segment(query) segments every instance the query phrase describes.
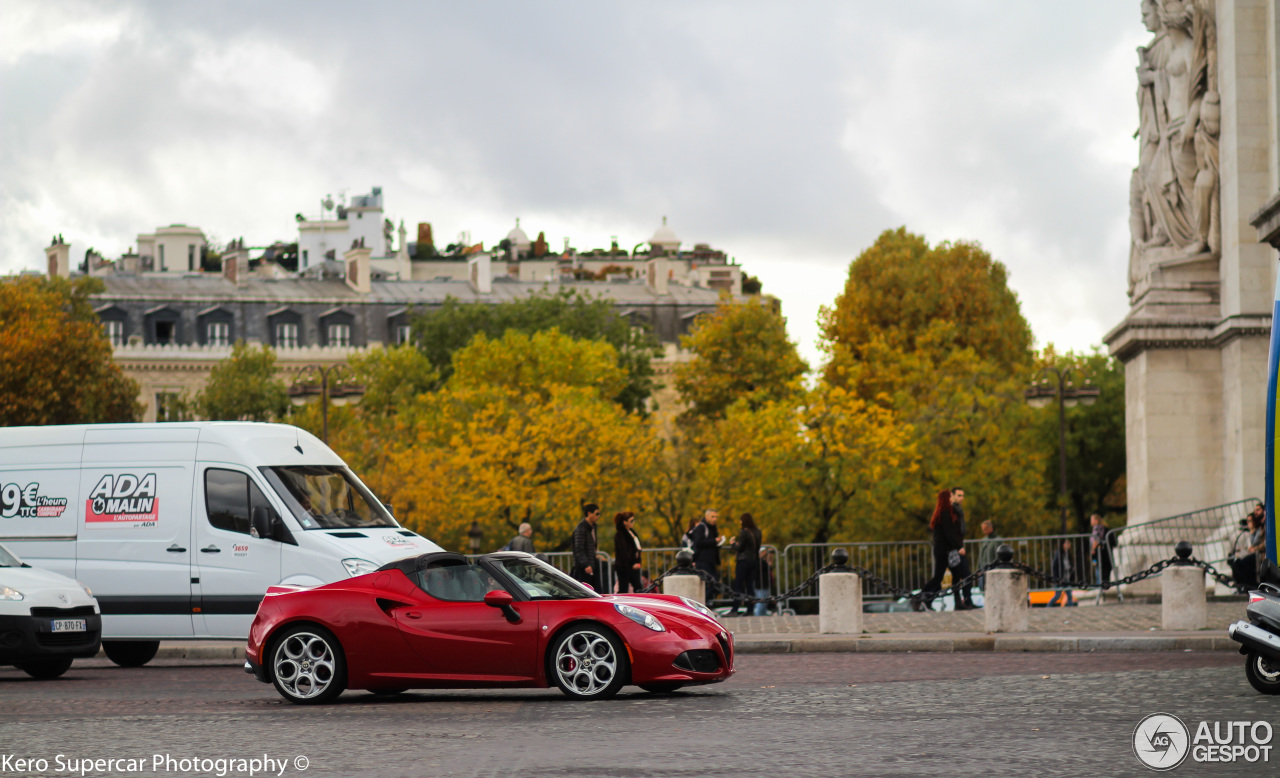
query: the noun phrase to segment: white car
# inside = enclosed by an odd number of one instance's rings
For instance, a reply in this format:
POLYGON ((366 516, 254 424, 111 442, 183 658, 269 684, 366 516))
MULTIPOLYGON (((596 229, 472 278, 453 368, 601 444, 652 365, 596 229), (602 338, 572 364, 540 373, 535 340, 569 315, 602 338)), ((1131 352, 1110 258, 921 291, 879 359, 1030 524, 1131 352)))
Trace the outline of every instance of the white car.
POLYGON ((74 659, 95 656, 100 649, 101 619, 99 607, 91 592, 78 581, 56 573, 31 567, 0 545, 0 665, 14 665, 36 679, 58 678, 70 668, 74 659))

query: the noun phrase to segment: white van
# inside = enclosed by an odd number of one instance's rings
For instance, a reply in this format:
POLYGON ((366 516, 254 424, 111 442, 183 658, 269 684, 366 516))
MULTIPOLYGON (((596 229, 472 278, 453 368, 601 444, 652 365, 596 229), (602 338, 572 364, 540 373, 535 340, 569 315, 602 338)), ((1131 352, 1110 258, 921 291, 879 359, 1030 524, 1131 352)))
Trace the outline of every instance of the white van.
POLYGON ((197 422, 0 428, 0 540, 33 565, 80 580, 93 591, 101 608, 103 649, 115 663, 130 666, 144 664, 154 656, 161 639, 245 639, 266 588, 276 584, 316 585, 367 573, 390 561, 441 549, 437 545, 402 527, 327 445, 305 431, 289 425, 230 422, 197 422))

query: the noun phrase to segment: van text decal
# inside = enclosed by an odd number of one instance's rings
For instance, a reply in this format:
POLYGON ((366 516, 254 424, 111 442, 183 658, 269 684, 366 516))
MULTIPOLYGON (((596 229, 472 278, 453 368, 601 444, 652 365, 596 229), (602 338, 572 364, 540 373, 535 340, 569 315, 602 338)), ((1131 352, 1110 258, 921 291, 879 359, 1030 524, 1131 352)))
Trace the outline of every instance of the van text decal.
POLYGON ((144 527, 155 526, 158 519, 158 499, 156 495, 156 474, 150 473, 140 477, 130 474, 104 475, 90 493, 86 501, 86 524, 100 526, 127 526, 144 527))
POLYGON ((68 498, 57 498, 39 495, 39 482, 32 482, 23 488, 13 482, 0 487, 0 517, 7 518, 57 517, 62 515, 68 503, 68 498))

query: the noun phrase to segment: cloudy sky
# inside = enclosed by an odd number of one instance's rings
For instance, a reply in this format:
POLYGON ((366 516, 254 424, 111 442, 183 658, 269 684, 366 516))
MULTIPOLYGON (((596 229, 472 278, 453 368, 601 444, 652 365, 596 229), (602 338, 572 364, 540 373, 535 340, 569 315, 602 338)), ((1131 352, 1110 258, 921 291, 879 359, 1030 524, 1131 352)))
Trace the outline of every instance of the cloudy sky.
POLYGON ((782 298, 792 335, 810 360, 817 362, 817 309, 835 299, 850 260, 886 229, 904 225, 932 241, 977 240, 1006 265, 1038 342, 1083 350, 1097 343, 1126 313, 1127 181, 1136 159, 1135 48, 1150 37, 1141 24, 1138 0, 1079 0, 1070 4, 1006 0, 946 0, 806 2, 370 2, 0 2, 0 273, 43 268, 43 246, 59 231, 71 244, 75 262, 91 245, 110 258, 133 246, 137 234, 167 223, 194 224, 222 241, 243 235, 251 246, 295 237, 294 213, 316 214, 325 193, 357 195, 381 185, 391 218, 433 223, 439 245, 465 231, 491 245, 520 218, 526 231, 583 248, 645 242, 664 215, 685 243, 706 242, 726 251, 782 298))

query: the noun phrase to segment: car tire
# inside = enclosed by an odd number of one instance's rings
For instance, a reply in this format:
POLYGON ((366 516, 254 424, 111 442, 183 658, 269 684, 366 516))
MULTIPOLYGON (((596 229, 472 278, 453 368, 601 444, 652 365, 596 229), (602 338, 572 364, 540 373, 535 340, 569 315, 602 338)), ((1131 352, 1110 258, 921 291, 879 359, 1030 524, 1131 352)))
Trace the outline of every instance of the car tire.
POLYGON ((1255 690, 1261 693, 1271 695, 1280 694, 1280 660, 1269 659, 1256 652, 1251 652, 1247 655, 1245 669, 1246 677, 1255 690))
POLYGON ((302 623, 288 626, 272 641, 266 669, 274 686, 284 699, 295 704, 325 704, 337 698, 345 688, 346 680, 345 657, 339 641, 330 631, 317 625, 302 623))
POLYGON ((684 687, 685 684, 677 682, 653 682, 655 683, 638 684, 639 688, 647 692, 657 694, 667 694, 672 693, 684 687))
POLYGON ((159 641, 102 641, 102 648, 108 659, 117 665, 123 667, 140 667, 151 661, 157 654, 159 647, 159 641))
POLYGON ((46 680, 57 678, 66 673, 73 664, 73 658, 54 658, 48 659, 29 661, 16 666, 30 676, 37 679, 46 680))
POLYGON ((629 678, 630 671, 628 655, 621 641, 611 630, 594 623, 582 623, 565 628, 553 641, 548 652, 548 678, 569 698, 581 700, 608 699, 616 695, 629 678))

